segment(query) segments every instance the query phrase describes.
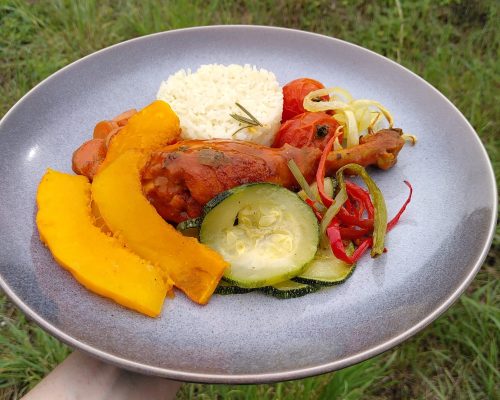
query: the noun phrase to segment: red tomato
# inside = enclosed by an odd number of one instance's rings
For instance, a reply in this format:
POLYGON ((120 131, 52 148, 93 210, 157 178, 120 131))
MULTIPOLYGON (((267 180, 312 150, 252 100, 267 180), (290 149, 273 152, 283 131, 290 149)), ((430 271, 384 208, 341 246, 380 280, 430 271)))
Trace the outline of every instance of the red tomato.
POLYGON ((306 147, 315 147, 320 149, 324 148, 329 139, 335 132, 339 124, 333 117, 323 112, 305 112, 289 120, 282 124, 280 129, 276 135, 273 147, 281 147, 286 143, 295 147, 301 148, 306 147))
POLYGON ((300 78, 287 83, 283 88, 283 104, 282 123, 297 115, 304 113, 303 103, 304 97, 313 91, 324 88, 323 84, 315 80, 307 78, 300 78))

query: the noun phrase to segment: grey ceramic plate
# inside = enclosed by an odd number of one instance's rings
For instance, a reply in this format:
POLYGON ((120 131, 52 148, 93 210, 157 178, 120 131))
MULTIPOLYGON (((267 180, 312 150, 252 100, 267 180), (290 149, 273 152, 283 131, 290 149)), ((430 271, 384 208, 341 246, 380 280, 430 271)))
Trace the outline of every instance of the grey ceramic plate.
POLYGON ((496 213, 496 192, 492 169, 485 151, 471 125, 447 99, 418 76, 379 55, 343 41, 299 31, 263 27, 227 26, 172 31, 132 40, 98 52, 68 66, 41 83, 13 107, 0 123, 0 284, 17 305, 47 331, 67 343, 127 369, 189 381, 246 383, 293 379, 335 370, 362 361, 394 346, 426 326, 453 303, 476 275, 491 241, 496 213), (408 195, 403 179, 412 181, 415 196, 400 224, 391 232, 387 241, 388 253, 375 261, 365 257, 353 276, 343 285, 286 302, 255 293, 228 297, 214 296, 206 307, 197 306, 179 293, 173 301, 166 300, 161 318, 151 319, 125 309, 82 288, 68 273, 60 268, 39 241, 34 222, 36 185, 47 167, 69 172, 72 151, 91 134, 94 123, 132 107, 142 107, 153 100, 161 80, 181 68, 195 68, 205 63, 249 63, 274 71, 281 84, 301 76, 313 77, 329 85, 340 85, 351 90, 355 97, 378 99, 392 111, 398 125, 420 137, 417 147, 405 146, 396 167, 387 172, 372 172, 386 197, 390 216, 394 214, 408 195))

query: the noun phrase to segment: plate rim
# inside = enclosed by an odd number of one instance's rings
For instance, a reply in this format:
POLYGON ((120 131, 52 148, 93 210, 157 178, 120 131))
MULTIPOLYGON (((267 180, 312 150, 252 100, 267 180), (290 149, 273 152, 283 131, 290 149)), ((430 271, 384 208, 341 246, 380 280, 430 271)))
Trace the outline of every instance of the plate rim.
POLYGON ((129 39, 93 52, 59 69, 37 84, 18 100, 5 114, 0 121, 0 130, 6 118, 32 93, 73 66, 98 54, 115 49, 133 42, 146 41, 153 37, 164 36, 174 33, 189 31, 248 29, 255 30, 286 31, 334 41, 343 45, 378 57, 405 71, 435 92, 461 117, 473 135, 482 152, 488 167, 488 179, 493 191, 493 207, 487 236, 478 258, 461 284, 446 299, 424 318, 405 331, 369 349, 341 359, 319 365, 297 369, 255 374, 229 374, 197 373, 153 366, 140 362, 133 361, 117 356, 84 343, 61 330, 47 321, 15 294, 0 275, 0 287, 16 306, 40 327, 50 334, 74 349, 79 349, 101 360, 132 371, 187 382, 235 384, 255 384, 300 379, 341 369, 359 363, 382 353, 401 343, 423 329, 445 312, 460 296, 471 283, 485 260, 493 240, 498 212, 498 192, 492 163, 484 145, 472 125, 457 107, 449 99, 430 83, 404 66, 380 54, 356 44, 330 36, 302 30, 274 26, 235 24, 231 25, 212 25, 191 27, 158 32, 129 39))

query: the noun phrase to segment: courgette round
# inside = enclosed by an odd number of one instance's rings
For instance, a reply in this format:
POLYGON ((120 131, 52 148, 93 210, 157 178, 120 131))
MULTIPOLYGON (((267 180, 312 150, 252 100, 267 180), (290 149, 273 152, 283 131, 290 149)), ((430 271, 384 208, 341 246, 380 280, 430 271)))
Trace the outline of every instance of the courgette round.
POLYGON ((264 293, 280 299, 285 299, 301 297, 313 292, 319 290, 319 287, 315 285, 300 283, 290 280, 281 282, 271 286, 267 286, 260 289, 264 293))
MULTIPOLYGON (((352 274, 355 268, 356 264, 350 264, 338 259, 334 256, 330 246, 319 246, 318 250, 312 261, 308 264, 302 273, 294 278, 293 281, 309 284, 324 286, 331 286, 340 284, 346 281, 352 274)), ((347 248, 347 252, 350 256, 354 249, 352 244, 347 248)))
POLYGON ((278 185, 267 183, 255 183, 240 186, 226 191, 207 203, 204 210, 204 216, 200 230, 200 241, 217 251, 231 265, 226 270, 224 276, 226 280, 245 288, 255 288, 267 286, 287 280, 301 273, 306 265, 312 260, 317 250, 319 239, 319 229, 317 220, 311 208, 294 193, 278 185))
POLYGON ((248 293, 254 290, 255 289, 242 288, 233 284, 224 281, 220 281, 214 292, 216 294, 222 295, 239 294, 243 294, 248 293))
POLYGON ((199 235, 199 230, 202 222, 202 218, 198 216, 198 218, 189 219, 179 223, 176 227, 177 230, 181 232, 184 236, 196 237, 196 239, 199 235))

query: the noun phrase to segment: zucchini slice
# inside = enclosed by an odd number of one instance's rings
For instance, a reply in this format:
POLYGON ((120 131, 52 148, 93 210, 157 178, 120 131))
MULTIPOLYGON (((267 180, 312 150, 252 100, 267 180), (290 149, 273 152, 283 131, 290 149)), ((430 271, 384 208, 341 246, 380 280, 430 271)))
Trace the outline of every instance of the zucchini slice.
MULTIPOLYGON (((297 282, 323 286, 331 286, 343 283, 351 276, 355 268, 356 264, 349 264, 336 258, 329 246, 320 246, 314 258, 300 275, 299 275, 292 279, 297 282)), ((354 247, 353 249, 352 243, 347 249, 347 254, 352 254, 354 247)))
POLYGON ((267 286, 284 281, 298 275, 313 258, 317 250, 319 239, 319 229, 317 220, 311 208, 299 198, 297 194, 277 185, 268 183, 255 183, 240 186, 226 191, 210 201, 205 207, 200 233, 200 241, 218 252, 231 265, 226 270, 224 276, 226 280, 243 288, 255 288, 267 286))
POLYGON ((190 219, 179 223, 176 228, 179 231, 185 236, 196 237, 196 239, 199 235, 199 231, 202 221, 202 217, 197 217, 199 218, 190 219))
POLYGON ((286 299, 300 297, 313 292, 319 290, 318 286, 303 283, 295 282, 291 280, 278 283, 271 286, 264 287, 260 289, 264 293, 280 299, 286 299))
POLYGON ((239 294, 244 294, 253 291, 253 289, 242 288, 240 287, 224 281, 220 281, 214 292, 216 294, 222 295, 239 294))

